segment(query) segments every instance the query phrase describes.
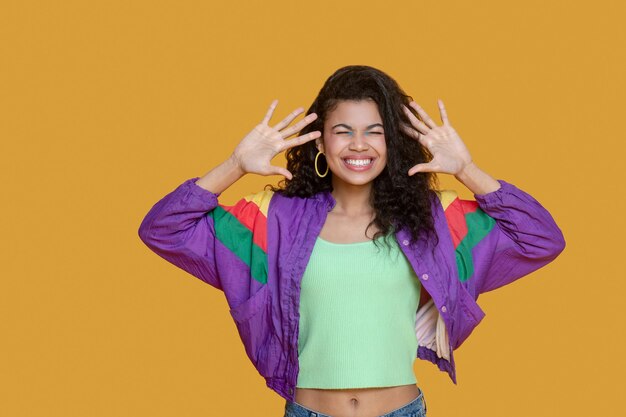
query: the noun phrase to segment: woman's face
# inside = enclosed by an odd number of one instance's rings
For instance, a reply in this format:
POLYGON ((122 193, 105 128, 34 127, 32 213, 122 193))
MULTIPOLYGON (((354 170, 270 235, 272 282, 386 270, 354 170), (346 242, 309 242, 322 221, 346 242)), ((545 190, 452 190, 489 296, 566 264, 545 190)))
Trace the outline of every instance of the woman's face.
POLYGON ((382 120, 376 104, 373 100, 363 100, 361 101, 341 101, 333 111, 328 113, 324 125, 322 136, 316 140, 316 147, 325 154, 327 162, 333 176, 333 186, 337 186, 336 181, 340 181, 353 185, 361 185, 366 184, 374 180, 386 166, 386 143, 382 120))

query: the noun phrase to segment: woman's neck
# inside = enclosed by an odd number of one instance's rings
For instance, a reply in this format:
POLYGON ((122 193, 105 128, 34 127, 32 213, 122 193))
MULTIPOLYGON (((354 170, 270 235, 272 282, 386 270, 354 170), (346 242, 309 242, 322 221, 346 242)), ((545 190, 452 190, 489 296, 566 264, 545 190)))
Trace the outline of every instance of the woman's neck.
POLYGON ((370 195, 372 191, 372 183, 361 185, 348 184, 337 181, 333 181, 333 190, 331 193, 336 202, 333 212, 351 217, 366 216, 371 216, 374 210, 370 202, 370 195))

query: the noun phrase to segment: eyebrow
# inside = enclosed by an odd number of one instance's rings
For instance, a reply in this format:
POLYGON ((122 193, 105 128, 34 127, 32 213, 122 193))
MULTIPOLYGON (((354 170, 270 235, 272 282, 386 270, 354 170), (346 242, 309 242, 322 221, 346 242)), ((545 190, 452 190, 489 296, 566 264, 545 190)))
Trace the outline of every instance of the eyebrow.
MULTIPOLYGON (((337 127, 344 127, 348 129, 352 130, 352 127, 346 124, 341 123, 336 125, 335 125, 332 127, 333 129, 337 127)), ((374 127, 379 126, 383 129, 383 125, 380 123, 376 123, 366 127, 366 130, 370 129, 374 127)))

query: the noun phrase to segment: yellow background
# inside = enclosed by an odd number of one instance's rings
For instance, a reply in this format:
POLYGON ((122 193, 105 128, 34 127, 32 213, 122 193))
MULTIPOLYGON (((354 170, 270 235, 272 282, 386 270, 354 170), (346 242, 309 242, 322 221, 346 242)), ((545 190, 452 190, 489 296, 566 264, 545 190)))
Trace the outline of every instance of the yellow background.
MULTIPOLYGON (((152 205, 186 179, 204 174, 228 156, 240 139, 262 119, 272 99, 279 98, 274 124, 298 106, 308 107, 327 77, 339 67, 351 64, 372 65, 388 73, 438 121, 436 98, 443 98, 451 120, 480 168, 529 192, 551 212, 566 236, 567 248, 555 262, 513 284, 481 296, 479 303, 488 315, 456 353, 458 386, 427 361, 415 361, 415 372, 427 400, 430 416, 508 416, 623 415, 624 370, 624 223, 623 160, 624 150, 624 10, 619 1, 451 1, 345 2, 75 1, 2 1, 0 8, 0 121, 2 192, 0 414, 8 416, 282 416, 284 400, 268 388, 246 357, 222 293, 162 260, 142 244, 137 235, 138 225, 152 205)), ((281 177, 248 175, 222 194, 226 204, 281 177)), ((452 176, 441 175, 442 185, 472 197, 452 176)), ((284 165, 283 154, 273 161, 284 165)))

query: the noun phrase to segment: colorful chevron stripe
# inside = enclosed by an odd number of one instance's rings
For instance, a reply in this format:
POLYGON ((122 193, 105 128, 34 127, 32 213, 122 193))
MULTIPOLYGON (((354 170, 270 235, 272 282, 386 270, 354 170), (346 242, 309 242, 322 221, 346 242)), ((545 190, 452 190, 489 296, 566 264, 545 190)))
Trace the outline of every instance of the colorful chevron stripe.
POLYGON ((273 194, 269 189, 249 195, 241 199, 234 206, 228 206, 220 204, 208 214, 213 217, 216 238, 245 263, 249 266, 253 278, 263 284, 267 283, 268 268, 267 261, 267 218, 269 203, 273 194))
POLYGON ((486 237, 495 225, 495 220, 481 209, 476 201, 460 199, 455 190, 440 190, 439 197, 442 204, 455 249, 456 261, 460 282, 466 282, 472 275, 474 271, 474 265, 472 255, 473 248, 486 237))

